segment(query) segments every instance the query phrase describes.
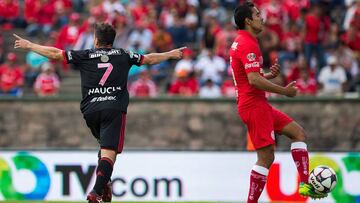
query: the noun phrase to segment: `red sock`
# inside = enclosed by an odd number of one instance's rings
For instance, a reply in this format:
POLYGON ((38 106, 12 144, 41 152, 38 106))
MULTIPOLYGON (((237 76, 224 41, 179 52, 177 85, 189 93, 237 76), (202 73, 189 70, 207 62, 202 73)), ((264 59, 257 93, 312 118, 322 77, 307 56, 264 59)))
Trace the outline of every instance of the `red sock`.
POLYGON ((291 144, 291 150, 292 156, 298 171, 300 178, 301 182, 308 183, 309 169, 309 158, 307 149, 307 145, 303 142, 295 142, 291 144))
POLYGON ((248 198, 247 203, 258 203, 258 200, 264 188, 266 181, 266 180, 268 173, 268 169, 264 168, 265 167, 255 165, 252 170, 251 172, 250 179, 250 184, 248 198))

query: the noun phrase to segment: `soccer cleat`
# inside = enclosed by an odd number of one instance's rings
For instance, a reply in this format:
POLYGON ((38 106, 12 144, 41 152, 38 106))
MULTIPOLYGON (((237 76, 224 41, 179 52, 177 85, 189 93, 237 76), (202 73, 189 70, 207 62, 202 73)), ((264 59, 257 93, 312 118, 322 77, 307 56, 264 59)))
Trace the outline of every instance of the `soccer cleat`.
POLYGON ((112 198, 112 186, 111 182, 108 182, 105 186, 104 190, 103 191, 102 200, 105 202, 111 202, 112 198))
POLYGON ((91 191, 87 196, 88 203, 104 203, 103 199, 102 201, 102 196, 101 196, 97 194, 93 191, 91 191))
POLYGON ((301 182, 299 188, 299 194, 303 196, 309 197, 313 199, 321 199, 327 197, 327 194, 325 194, 317 193, 313 187, 311 185, 307 183, 301 182))

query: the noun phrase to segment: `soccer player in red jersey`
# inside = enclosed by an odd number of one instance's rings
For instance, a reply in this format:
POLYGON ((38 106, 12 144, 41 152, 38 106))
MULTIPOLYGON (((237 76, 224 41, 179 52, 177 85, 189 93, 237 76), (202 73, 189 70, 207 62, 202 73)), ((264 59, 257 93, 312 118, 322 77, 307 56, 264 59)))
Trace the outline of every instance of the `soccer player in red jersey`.
POLYGON ((258 159, 251 172, 250 179, 250 185, 247 203, 257 203, 262 192, 267 178, 269 169, 274 160, 275 133, 284 135, 291 139, 291 153, 301 179, 299 191, 300 195, 309 196, 312 198, 322 198, 328 196, 325 194, 317 194, 308 182, 309 168, 309 161, 307 147, 305 142, 306 134, 303 128, 287 115, 273 107, 269 104, 265 96, 265 91, 292 97, 296 96, 297 90, 295 82, 291 82, 285 87, 277 85, 268 80, 276 77, 279 73, 279 66, 277 62, 270 67, 270 73, 264 73, 263 68, 263 58, 256 37, 263 30, 264 22, 258 9, 250 2, 245 2, 237 7, 234 12, 234 17, 235 23, 238 28, 238 34, 230 49, 230 61, 237 93, 237 103, 239 115, 243 121, 247 126, 250 137, 256 150, 258 159))

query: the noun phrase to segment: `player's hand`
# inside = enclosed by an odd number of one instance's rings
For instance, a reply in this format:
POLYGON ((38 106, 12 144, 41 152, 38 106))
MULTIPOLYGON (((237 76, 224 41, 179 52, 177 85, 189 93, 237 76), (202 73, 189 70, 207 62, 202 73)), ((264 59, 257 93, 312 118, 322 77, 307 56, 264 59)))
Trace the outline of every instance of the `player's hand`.
POLYGON ((285 96, 289 97, 293 97, 297 95, 298 90, 296 86, 296 81, 292 81, 292 82, 288 84, 285 88, 285 96))
POLYGON ((182 58, 183 54, 183 50, 187 48, 188 47, 180 47, 182 48, 174 49, 168 52, 170 59, 178 59, 182 58))
POLYGON ((271 78, 273 78, 277 77, 280 73, 280 65, 278 63, 278 59, 276 59, 274 64, 270 67, 270 70, 271 78))
POLYGON ((14 46, 15 49, 20 48, 25 49, 29 49, 31 44, 32 43, 28 40, 22 38, 15 34, 12 35, 16 38, 14 46))

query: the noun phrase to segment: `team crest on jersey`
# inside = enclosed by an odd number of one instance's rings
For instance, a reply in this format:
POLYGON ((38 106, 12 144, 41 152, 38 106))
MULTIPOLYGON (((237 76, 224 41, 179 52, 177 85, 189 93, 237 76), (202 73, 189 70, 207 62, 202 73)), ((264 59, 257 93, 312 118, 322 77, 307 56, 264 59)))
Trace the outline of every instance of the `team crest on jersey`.
POLYGON ((100 59, 101 61, 105 63, 109 61, 109 56, 105 55, 102 55, 100 59))
POLYGON ((251 53, 247 54, 247 59, 251 62, 255 60, 256 59, 256 55, 254 53, 251 53))
POLYGON ((233 42, 233 44, 231 46, 232 50, 234 50, 234 52, 237 48, 238 44, 238 42, 233 42))

